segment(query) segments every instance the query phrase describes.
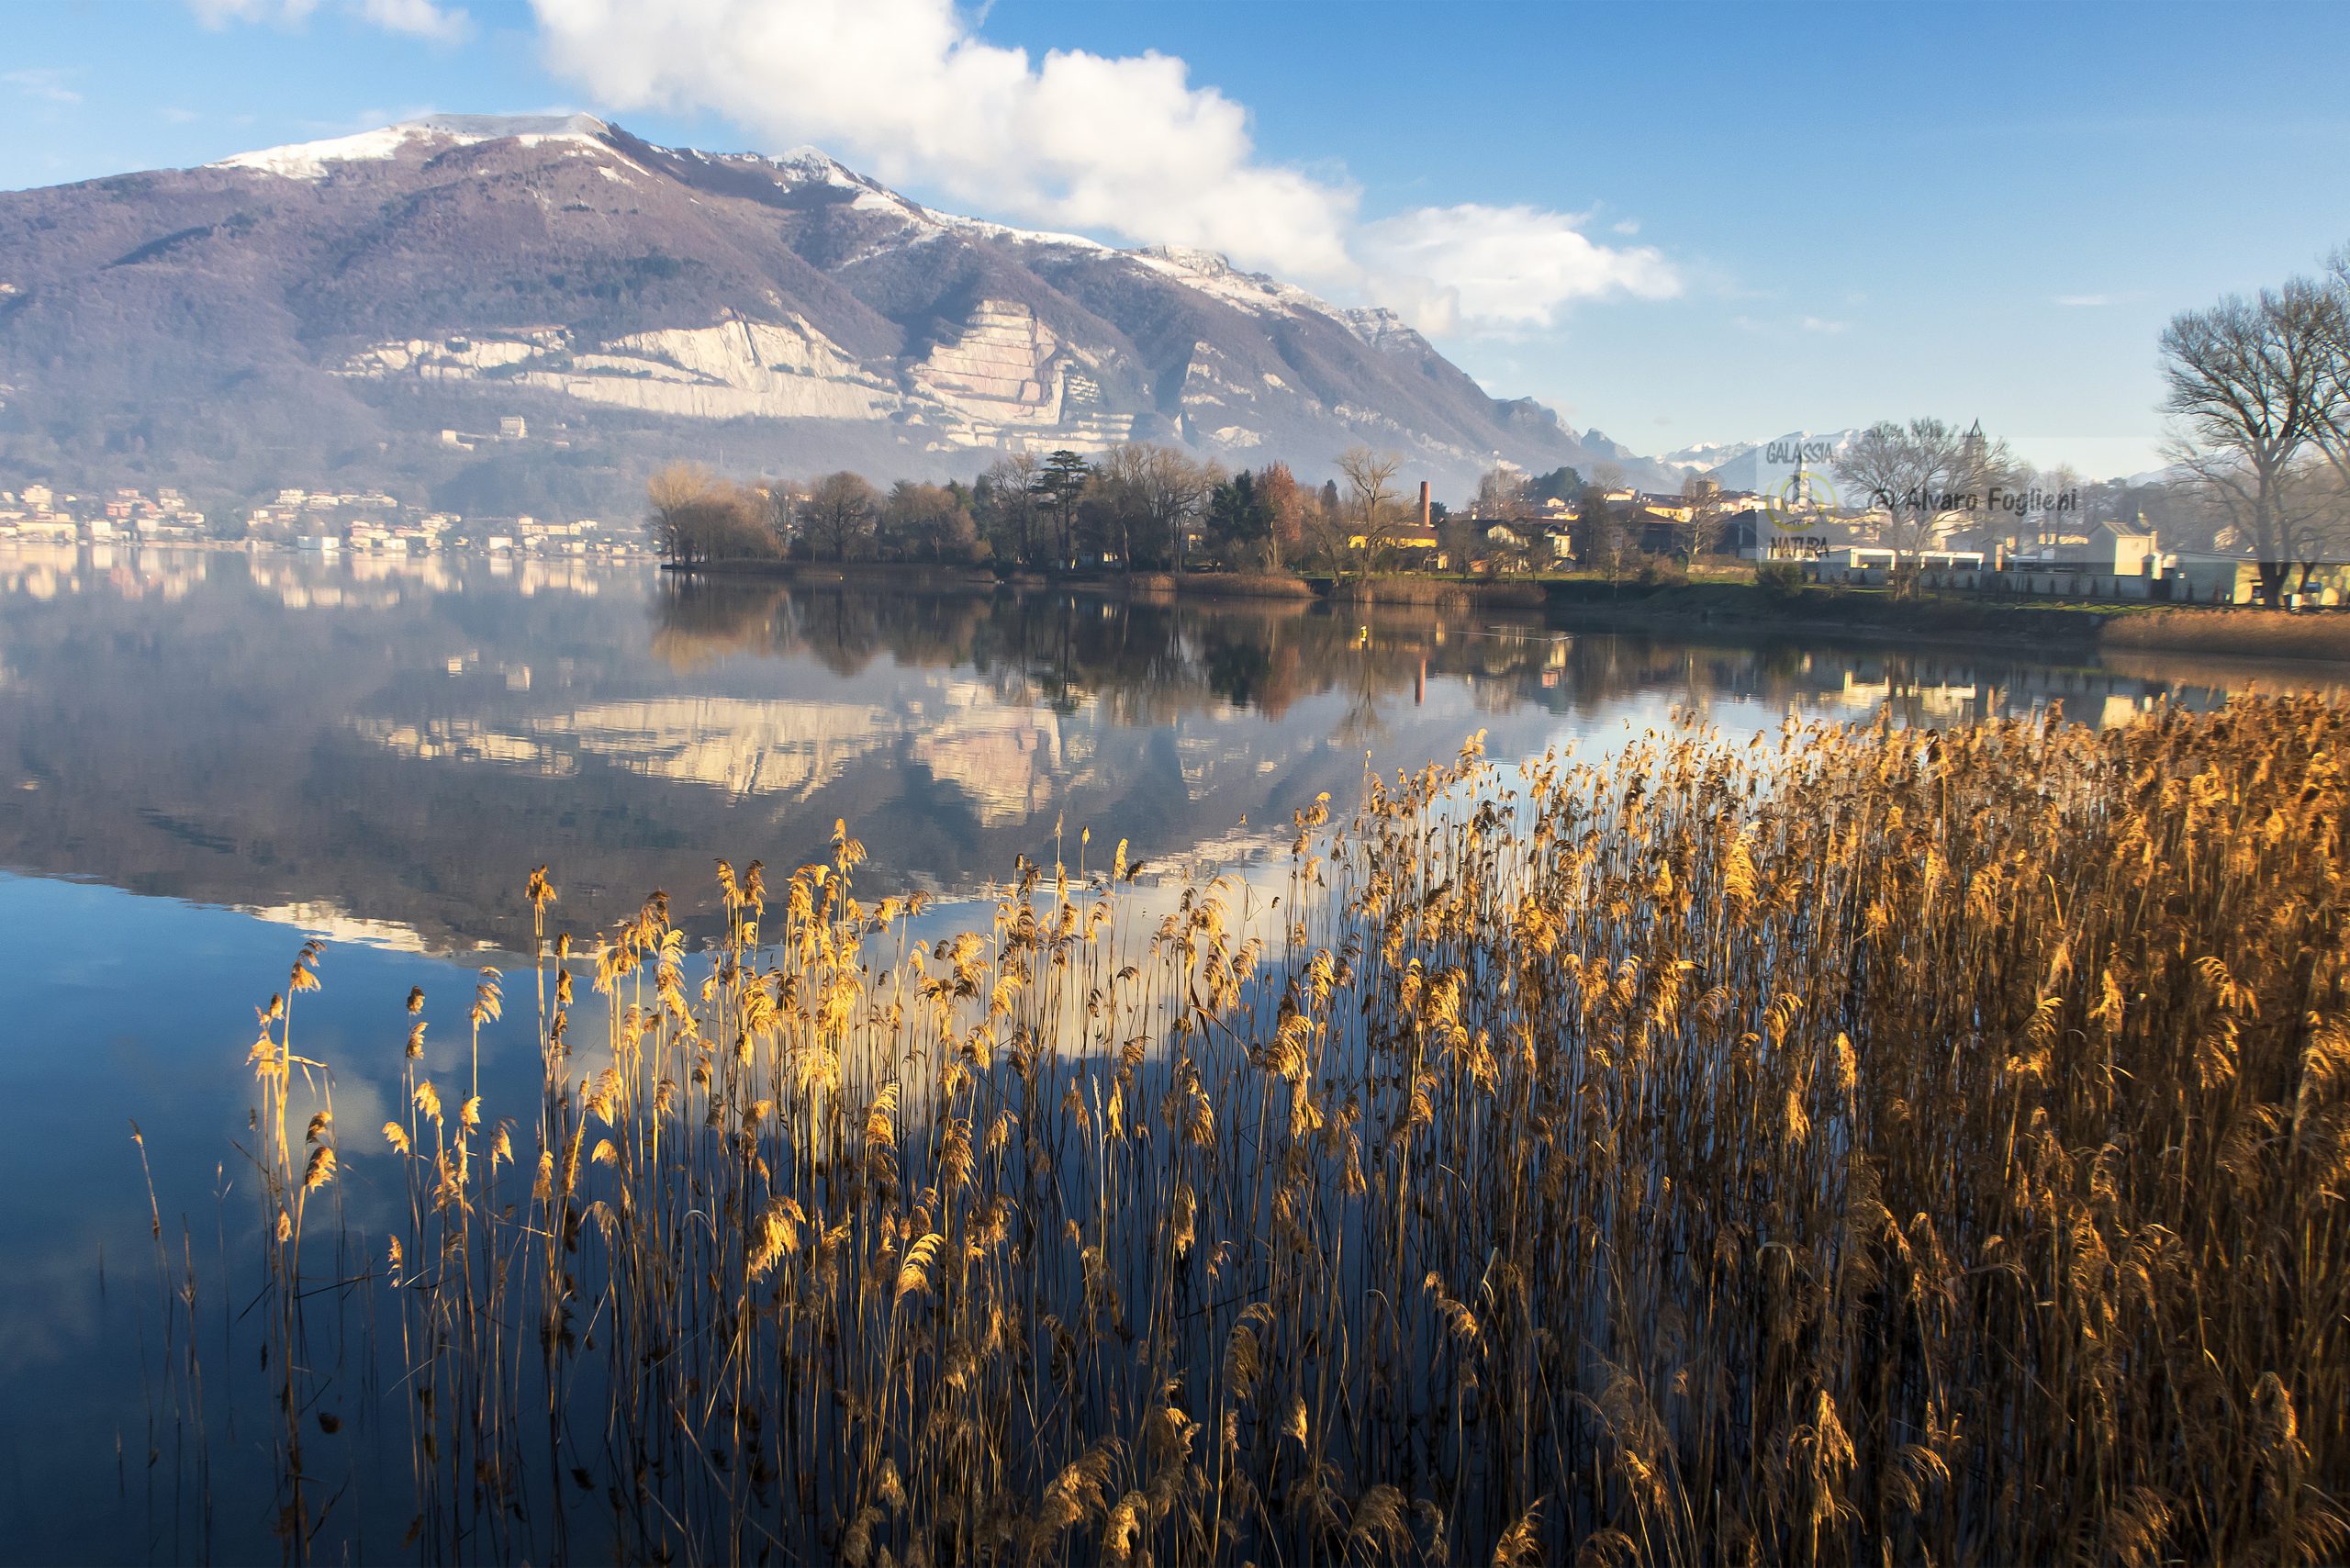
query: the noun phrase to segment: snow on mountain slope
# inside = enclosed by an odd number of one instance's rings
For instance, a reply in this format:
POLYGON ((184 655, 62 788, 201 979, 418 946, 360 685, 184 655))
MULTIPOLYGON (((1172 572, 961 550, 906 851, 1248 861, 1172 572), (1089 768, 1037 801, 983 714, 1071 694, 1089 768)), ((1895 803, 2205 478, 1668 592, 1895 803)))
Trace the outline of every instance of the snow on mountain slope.
POLYGON ((784 472, 857 465, 879 476, 969 474, 992 452, 1156 440, 1251 464, 1277 457, 1316 474, 1355 442, 1399 450, 1410 472, 1458 491, 1498 460, 1537 470, 1610 460, 1638 483, 1670 483, 1675 471, 1580 437, 1536 403, 1495 400, 1391 311, 1337 305, 1208 252, 1165 247, 1130 250, 935 211, 811 148, 768 157, 656 146, 593 117, 435 117, 347 137, 241 154, 205 167, 0 195, 0 274, 17 288, 0 303, 0 475, 55 441, 63 472, 104 473, 107 451, 169 451, 246 479, 475 484, 486 471, 523 497, 555 468, 629 495, 648 463, 701 451, 784 472), (510 416, 565 433, 562 453, 466 439, 510 416))
POLYGON ((1774 494, 1792 483, 1797 471, 1807 474, 1808 486, 1817 493, 1824 487, 1833 491, 1832 465, 1836 456, 1862 433, 1854 429, 1827 432, 1794 431, 1762 442, 1747 443, 1741 451, 1706 472, 1727 490, 1774 494))
POLYGON ((1747 454, 1762 443, 1753 442, 1703 442, 1659 454, 1655 461, 1664 465, 1688 473, 1705 475, 1747 454))
POLYGON ((565 141, 599 148, 608 126, 592 116, 508 117, 438 115, 343 137, 272 148, 234 155, 207 167, 274 174, 291 179, 314 180, 326 178, 332 164, 388 161, 413 148, 429 151, 509 139, 527 147, 552 141, 565 141))

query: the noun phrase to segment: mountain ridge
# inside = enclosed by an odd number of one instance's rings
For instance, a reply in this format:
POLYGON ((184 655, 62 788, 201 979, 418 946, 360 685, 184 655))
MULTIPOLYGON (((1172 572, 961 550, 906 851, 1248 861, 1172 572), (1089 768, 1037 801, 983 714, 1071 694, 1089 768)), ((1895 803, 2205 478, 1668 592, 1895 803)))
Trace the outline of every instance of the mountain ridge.
POLYGON ((205 165, 0 195, 0 476, 94 484, 118 473, 241 484, 397 485, 485 512, 630 506, 649 467, 678 455, 774 473, 858 466, 877 477, 968 476, 1002 448, 1102 447, 1128 438, 1172 442, 1236 465, 1281 458, 1315 474, 1354 441, 1399 449, 1408 475, 1463 487, 1495 460, 1539 469, 1606 461, 1649 483, 1672 471, 1579 435, 1533 400, 1493 398, 1391 311, 1343 307, 1211 253, 1163 246, 1130 250, 931 210, 813 148, 770 156, 660 147, 595 117, 435 116, 342 138, 242 153, 205 165), (513 420, 545 435, 467 439, 513 420))

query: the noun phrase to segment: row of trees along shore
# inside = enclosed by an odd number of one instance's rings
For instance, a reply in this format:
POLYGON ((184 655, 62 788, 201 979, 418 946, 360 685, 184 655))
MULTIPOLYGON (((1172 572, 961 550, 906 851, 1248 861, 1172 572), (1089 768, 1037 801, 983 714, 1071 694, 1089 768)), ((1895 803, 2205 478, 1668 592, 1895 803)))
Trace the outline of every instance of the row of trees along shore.
MULTIPOLYGON (((1336 474, 1314 487, 1281 462, 1235 472, 1169 447, 1129 442, 1091 459, 1074 451, 1003 455, 970 483, 900 480, 885 491, 853 471, 805 480, 738 481, 682 463, 661 470, 647 487, 652 525, 663 552, 681 565, 742 560, 895 561, 1056 570, 1118 566, 1150 572, 1214 566, 1244 571, 1322 571, 1339 577, 1449 564, 1452 570, 1523 571, 1539 564, 1525 545, 1489 534, 1494 524, 1545 521, 1548 501, 1572 502, 1580 562, 1619 567, 1637 556, 1639 532, 1616 471, 1602 467, 1587 480, 1571 466, 1535 476, 1504 465, 1485 474, 1465 511, 1431 500, 1425 523, 1398 454, 1356 446, 1338 457, 1336 474)), ((1676 541, 1684 554, 1719 544, 1719 532, 1698 524, 1676 541)))
MULTIPOLYGON (((1338 457, 1336 475, 1313 487, 1281 462, 1235 472, 1167 446, 1129 442, 1091 459, 1074 451, 1003 455, 969 484, 899 480, 885 492, 857 473, 840 471, 808 480, 735 481, 682 463, 661 470, 647 486, 652 525, 663 553, 684 566, 723 560, 899 561, 1065 570, 1113 566, 1156 572, 1214 566, 1241 571, 1325 571, 1339 576, 1430 566, 1438 552, 1463 565, 1472 556, 1507 555, 1483 532, 1490 523, 1537 515, 1544 499, 1580 499, 1594 516, 1593 489, 1618 484, 1611 472, 1587 484, 1572 467, 1536 476, 1500 467, 1485 476, 1466 514, 1432 501, 1426 528, 1398 454, 1358 446, 1338 457)), ((1530 564, 1497 558, 1499 569, 1530 564)))
POLYGON ((1343 571, 1384 565, 1392 543, 1418 515, 1404 499, 1400 456, 1357 446, 1338 458, 1337 474, 1317 487, 1300 481, 1284 463, 1235 472, 1172 448, 1136 442, 1090 457, 1071 450, 1003 454, 971 483, 899 480, 885 492, 861 475, 845 470, 801 481, 738 482, 685 464, 663 469, 647 487, 653 525, 663 552, 682 565, 728 559, 884 560, 1067 570, 1111 565, 1143 570, 1169 570, 1210 564, 1266 572, 1318 566, 1343 571))

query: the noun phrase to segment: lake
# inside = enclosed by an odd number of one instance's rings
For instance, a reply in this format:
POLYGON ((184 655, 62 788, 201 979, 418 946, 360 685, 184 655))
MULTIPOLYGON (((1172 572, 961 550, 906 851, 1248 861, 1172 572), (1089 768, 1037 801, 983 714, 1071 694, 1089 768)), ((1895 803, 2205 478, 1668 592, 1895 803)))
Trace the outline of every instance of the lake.
MULTIPOLYGON (((1323 792, 1351 803, 1367 777, 1450 756, 1478 730, 1495 758, 1610 748, 1684 711, 1737 738, 1802 718, 1942 725, 2042 709, 2109 723, 2165 701, 2208 708, 2237 689, 2336 683, 2326 673, 2140 659, 2053 666, 2006 649, 1919 651, 1664 639, 1584 632, 1535 616, 1243 601, 1150 603, 1058 593, 922 595, 751 583, 679 586, 648 568, 447 558, 384 559, 95 549, 0 550, 0 1087, 17 1114, 0 1161, 0 1501, 7 1560, 270 1555, 266 1474, 227 1462, 261 1439, 251 1366, 205 1346, 206 1431, 165 1405, 162 1297, 195 1270, 207 1313, 234 1312, 255 1211, 243 1163, 253 1022, 308 936, 325 938, 320 991, 297 999, 301 1048, 337 1066, 338 1122, 370 1128, 394 1100, 410 986, 461 1012, 479 970, 530 945, 529 875, 543 863, 560 891, 554 924, 584 935, 629 916, 657 888, 689 933, 717 929, 716 859, 786 868, 825 858, 840 821, 867 846, 862 890, 934 894, 937 929, 1030 862, 1103 865, 1122 839, 1147 880, 1280 861, 1294 811, 1323 792)), ((524 974, 482 1039, 485 1081, 528 1092, 539 1073, 524 974)), ((332 1192, 358 1223, 389 1198, 357 1161, 332 1192)), ((427 1046, 427 1065, 454 1071, 466 1042, 453 1028, 427 1046)), ((380 1504, 354 1492, 343 1508, 397 1514, 405 1479, 386 1475, 380 1504)))

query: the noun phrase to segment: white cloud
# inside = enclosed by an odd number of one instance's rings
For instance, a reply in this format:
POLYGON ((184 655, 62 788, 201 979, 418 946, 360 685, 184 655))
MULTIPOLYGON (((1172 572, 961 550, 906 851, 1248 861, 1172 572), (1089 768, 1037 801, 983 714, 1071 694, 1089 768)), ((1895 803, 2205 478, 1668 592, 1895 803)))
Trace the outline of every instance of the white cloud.
POLYGON ((1373 274, 1376 287, 1434 330, 1539 328, 1554 325, 1564 306, 1617 293, 1653 299, 1678 294, 1680 280, 1660 253, 1649 247, 1611 249, 1589 240, 1568 216, 1523 206, 1501 207, 1472 204, 1416 209, 1362 226, 1356 247, 1373 274))
POLYGON ((2101 294, 2060 295, 2053 301, 2061 307, 2089 308, 2106 307, 2115 302, 2112 296, 2101 294))
POLYGON ((14 70, 0 73, 0 80, 14 86, 26 95, 58 104, 70 105, 82 103, 82 95, 65 84, 65 73, 54 69, 37 68, 14 70))
POLYGON ((366 20, 386 29, 442 42, 456 42, 470 35, 471 22, 464 9, 442 7, 432 0, 362 0, 361 12, 366 20))
POLYGON ((533 0, 550 63, 612 109, 708 110, 743 128, 773 150, 810 141, 890 184, 914 183, 988 216, 1211 250, 1294 281, 1384 298, 1431 329, 1549 323, 1568 302, 1614 291, 1652 297, 1673 290, 1673 272, 1655 252, 1595 245, 1566 216, 1522 207, 1428 207, 1362 226, 1353 184, 1266 162, 1256 154, 1244 107, 1213 88, 1192 84, 1184 61, 1154 51, 1115 58, 1071 50, 1031 55, 985 41, 948 0, 533 0))

